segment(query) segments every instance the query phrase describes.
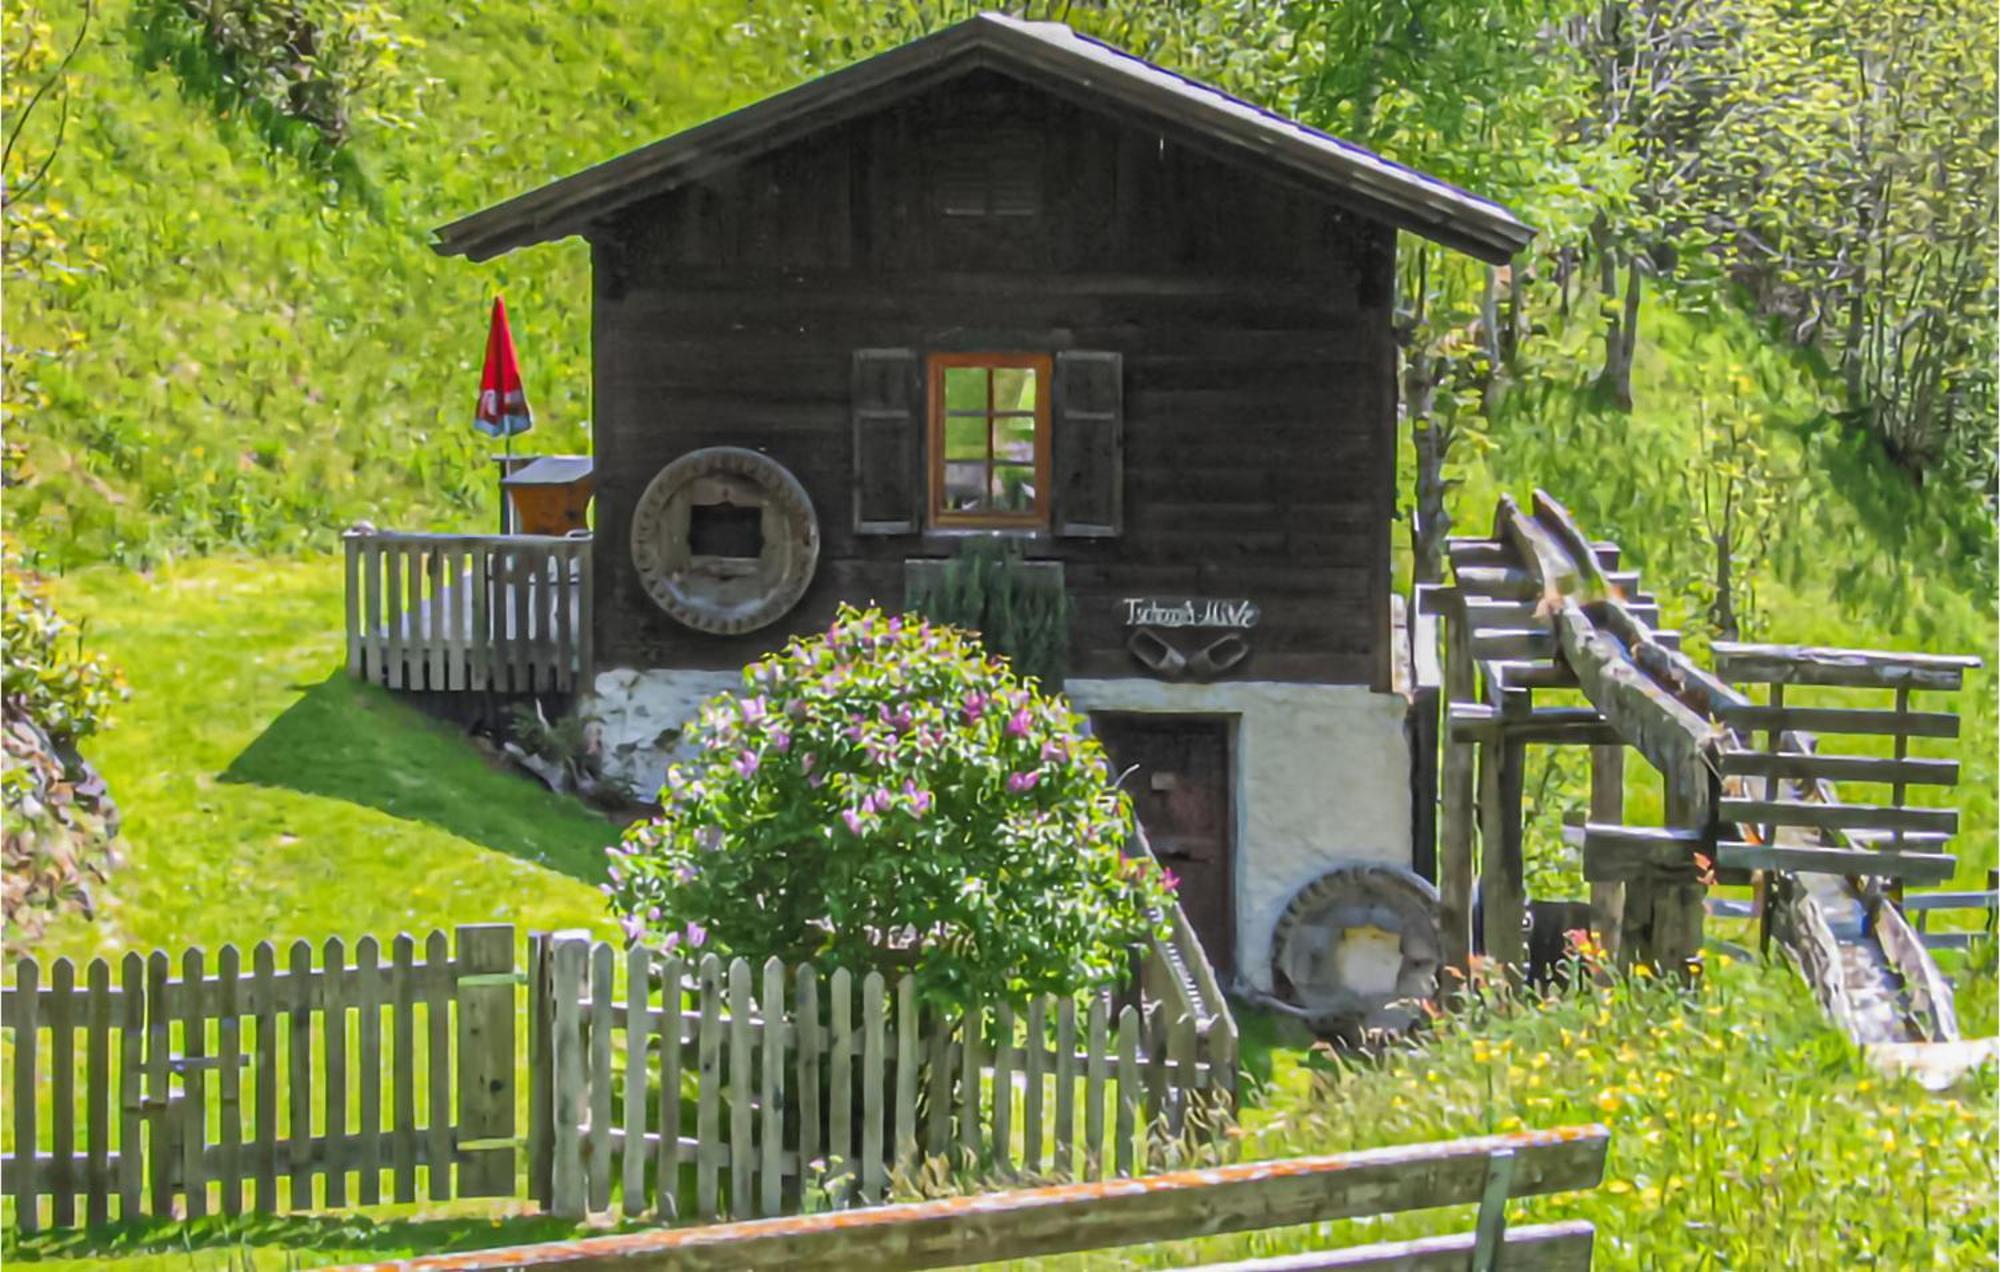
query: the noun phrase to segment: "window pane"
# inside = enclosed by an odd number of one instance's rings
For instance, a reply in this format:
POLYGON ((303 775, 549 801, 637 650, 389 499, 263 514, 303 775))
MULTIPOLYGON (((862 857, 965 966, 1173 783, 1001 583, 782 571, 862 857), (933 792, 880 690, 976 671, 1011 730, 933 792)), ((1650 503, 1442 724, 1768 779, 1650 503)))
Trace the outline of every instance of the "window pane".
POLYGON ((1034 411, 1036 402, 1036 374, 1033 368, 997 368, 993 371, 994 381, 994 410, 999 411, 1034 411))
POLYGON ((944 370, 944 390, 945 406, 948 411, 985 411, 987 407, 987 369, 979 367, 951 367, 944 370))
POLYGON ((994 454, 996 459, 1032 465, 1035 458, 1035 444, 1036 422, 1032 417, 1005 417, 993 420, 994 440, 994 454))
POLYGON ((975 459, 983 462, 987 458, 988 420, 983 416, 948 417, 945 421, 945 456, 948 460, 975 459))
POLYGON ((984 463, 946 463, 945 470, 944 507, 953 511, 974 511, 983 509, 988 502, 985 488, 986 470, 984 463))
POLYGON ((1011 512, 1032 511, 1035 500, 1033 467, 1001 464, 995 467, 992 478, 993 505, 997 510, 1011 512))

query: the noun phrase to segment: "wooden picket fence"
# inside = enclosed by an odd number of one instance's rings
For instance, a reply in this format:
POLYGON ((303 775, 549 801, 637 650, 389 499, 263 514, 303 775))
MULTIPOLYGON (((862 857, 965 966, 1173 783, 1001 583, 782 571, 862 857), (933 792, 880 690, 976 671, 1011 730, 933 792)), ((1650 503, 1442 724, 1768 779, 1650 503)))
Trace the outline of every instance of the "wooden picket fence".
POLYGON ((352 529, 345 533, 345 630, 349 675, 401 691, 528 693, 573 691, 587 681, 591 664, 592 585, 590 536, 416 534, 352 529))
POLYGON ((176 965, 165 951, 124 956, 114 985, 110 963, 93 959, 79 981, 70 959, 17 961, 14 984, 0 991, 0 1020, 11 1040, 10 1151, 0 1156, 0 1178, 21 1232, 83 1223, 244 1212, 269 1212, 417 1201, 420 1184, 430 1200, 512 1195, 515 1183, 515 945, 512 925, 474 925, 430 933, 422 947, 408 934, 392 939, 387 961, 373 936, 356 941, 351 957, 341 939, 291 945, 284 965, 268 940, 251 948, 248 970, 236 945, 223 945, 210 965, 202 949, 188 949, 176 965))
MULTIPOLYGON (((1047 997, 953 1014, 922 1006, 915 978, 854 977, 842 968, 823 978, 811 967, 702 957, 697 964, 566 933, 530 937, 529 1189, 548 1210, 574 1216, 608 1211, 616 1184, 624 1215, 770 1216, 797 1210, 810 1187, 836 1206, 880 1201, 894 1171, 914 1172, 929 1158, 985 1173, 1051 1175, 1093 1180, 1175 1162, 1191 1133, 1217 1127, 1233 1096, 1237 1039, 1218 993, 1206 1015, 1184 988, 1194 979, 1163 963, 1141 972, 1128 1002, 1047 997)), ((1143 961, 1161 962, 1166 946, 1155 943, 1143 961)))

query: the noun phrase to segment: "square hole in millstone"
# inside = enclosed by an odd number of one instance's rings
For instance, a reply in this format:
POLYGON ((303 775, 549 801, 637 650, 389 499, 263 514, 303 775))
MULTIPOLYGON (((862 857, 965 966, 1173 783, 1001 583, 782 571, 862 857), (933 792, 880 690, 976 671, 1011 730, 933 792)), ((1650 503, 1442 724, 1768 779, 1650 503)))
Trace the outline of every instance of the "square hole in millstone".
POLYGON ((758 507, 717 503, 692 505, 689 515, 689 550, 691 555, 754 559, 761 556, 763 548, 762 509, 758 507))

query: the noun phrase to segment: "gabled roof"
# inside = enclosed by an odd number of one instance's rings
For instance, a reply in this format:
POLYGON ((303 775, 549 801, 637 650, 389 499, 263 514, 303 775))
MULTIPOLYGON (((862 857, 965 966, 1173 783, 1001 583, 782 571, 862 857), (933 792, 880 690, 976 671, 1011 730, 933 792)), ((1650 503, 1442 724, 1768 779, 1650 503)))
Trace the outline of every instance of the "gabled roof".
POLYGON ((566 237, 622 207, 742 162, 971 70, 989 68, 1079 100, 1194 136, 1220 155, 1280 172, 1359 212, 1494 263, 1503 263, 1530 241, 1534 231, 1498 204, 1140 59, 1058 24, 984 14, 453 222, 436 231, 436 251, 483 260, 518 247, 566 237))

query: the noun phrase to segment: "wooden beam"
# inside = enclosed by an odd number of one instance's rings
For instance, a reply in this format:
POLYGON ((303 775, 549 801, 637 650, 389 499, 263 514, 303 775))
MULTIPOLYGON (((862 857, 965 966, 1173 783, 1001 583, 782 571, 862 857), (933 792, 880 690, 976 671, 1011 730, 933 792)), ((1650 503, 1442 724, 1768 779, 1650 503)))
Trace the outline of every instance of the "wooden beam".
POLYGON ((1589 822, 1583 829, 1583 853, 1585 879, 1593 883, 1618 883, 1669 876, 1693 879, 1699 871, 1694 856, 1705 847, 1702 834, 1694 829, 1639 827, 1589 822))
MULTIPOLYGON (((1624 747, 1619 741, 1606 745, 1593 745, 1590 752, 1590 822, 1602 825, 1622 823, 1624 800, 1624 747)), ((1600 945, 1615 959, 1622 921, 1625 893, 1622 882, 1589 880, 1593 927, 1600 945)))
MULTIPOLYGON (((1469 1267, 1477 1234, 1465 1233, 1381 1243, 1341 1250, 1321 1250, 1228 1263, 1200 1265, 1203 1272, 1463 1272, 1469 1267)), ((1510 1272, 1588 1272, 1592 1262, 1594 1226, 1587 1221, 1571 1221, 1508 1228, 1503 1239, 1504 1251, 1494 1265, 1510 1272)))
POLYGON ((1482 926, 1487 956, 1507 966, 1526 963, 1525 908, 1522 808, 1524 780, 1524 747, 1517 740, 1482 743, 1479 748, 1479 823, 1481 846, 1482 926))
POLYGON ((1531 744, 1616 745, 1622 742, 1621 736, 1590 707, 1537 707, 1524 715, 1505 717, 1488 704, 1465 703, 1452 706, 1448 725, 1452 737, 1465 742, 1478 742, 1495 736, 1531 744))
POLYGON ((1476 628, 1473 637, 1473 650, 1475 658, 1499 660, 1549 659, 1559 651, 1553 634, 1545 628, 1525 628, 1476 628))
POLYGON ((1717 819, 1724 824, 1798 826, 1832 830, 1867 830, 1954 833, 1959 822, 1956 809, 1918 808, 1852 804, 1827 804, 1794 800, 1755 800, 1726 798, 1720 801, 1717 819))
POLYGON ((1901 759, 1823 754, 1774 753, 1728 750, 1718 756, 1722 775, 1784 779, 1946 785, 1956 784, 1959 779, 1959 765, 1955 760, 1901 759))
POLYGON ((1962 687, 1964 671, 1982 666, 1981 660, 1975 657, 1780 645, 1717 642, 1711 647, 1718 674, 1735 683, 1752 683, 1928 689, 1954 692, 1962 687))
POLYGON ((1932 1042, 1954 1042, 1960 1038, 1953 993, 1921 939, 1899 911, 1887 891, 1879 885, 1869 888, 1864 898, 1871 927, 1889 965, 1901 979, 1912 1009, 1932 1042))
POLYGON ((1601 1181, 1609 1135, 1601 1125, 1378 1149, 1332 1156, 1246 1163, 1209 1169, 725 1224, 649 1229, 507 1248, 430 1256, 378 1266, 424 1272, 456 1272, 545 1267, 608 1269, 869 1268, 871 1272, 952 1266, 1190 1238, 1473 1202, 1481 1198, 1491 1155, 1507 1148, 1516 1154, 1509 1196, 1524 1197, 1594 1187, 1601 1181))
POLYGON ((1715 859, 1719 867, 1778 870, 1796 873, 1820 873, 1852 878, 1893 877, 1909 882, 1940 882, 1950 878, 1956 870, 1956 858, 1949 854, 1757 844, 1725 840, 1716 845, 1715 859))
POLYGON ((1905 735, 1918 737, 1957 738, 1961 730, 1958 715, 1948 713, 1815 707, 1768 707, 1753 705, 1726 707, 1717 713, 1724 723, 1739 731, 1772 729, 1818 733, 1905 735))
MULTIPOLYGON (((1440 767, 1440 827, 1438 849, 1439 918, 1442 959, 1447 970, 1440 989, 1448 1000, 1464 988, 1470 971, 1475 779, 1473 745, 1447 726, 1440 767), (1450 980, 1454 973, 1461 979, 1455 985, 1450 980)), ((1462 596, 1454 596, 1455 608, 1446 615, 1444 689, 1448 720, 1462 709, 1474 708, 1475 664, 1470 651, 1470 634, 1462 596)))

